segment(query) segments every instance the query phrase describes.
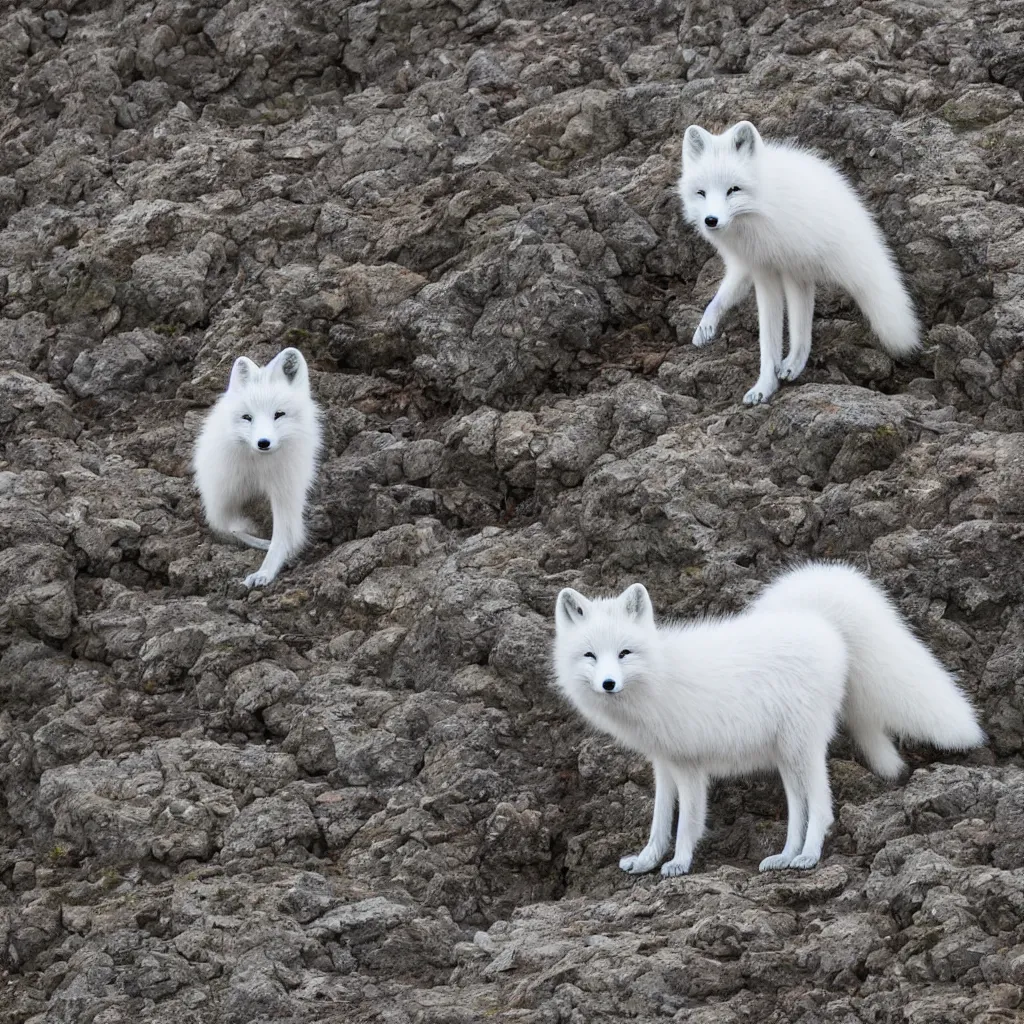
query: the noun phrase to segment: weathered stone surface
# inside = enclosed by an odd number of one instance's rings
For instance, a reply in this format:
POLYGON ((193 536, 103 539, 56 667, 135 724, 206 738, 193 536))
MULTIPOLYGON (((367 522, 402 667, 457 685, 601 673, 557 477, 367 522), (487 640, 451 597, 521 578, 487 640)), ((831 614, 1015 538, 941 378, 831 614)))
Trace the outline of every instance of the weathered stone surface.
POLYGON ((1024 227, 1022 18, 1012 3, 605 3, 213 0, 108 5, 30 1, 0 9, 0 1011, 0 1024, 367 1021, 394 1024, 685 1020, 694 1024, 1010 1021, 1024 1013, 1024 562, 1024 227), (550 612, 558 588, 613 589, 642 578, 666 615, 735 611, 783 564, 811 556, 850 559, 877 578, 977 701, 991 744, 966 758, 909 748, 913 773, 892 787, 869 775, 840 738, 831 765, 837 817, 819 870, 759 877, 756 862, 783 842, 783 794, 774 779, 721 783, 691 877, 624 877, 616 861, 644 841, 652 798, 648 767, 582 727, 549 687, 550 612), (754 303, 732 313, 714 346, 698 352, 688 342, 722 271, 708 247, 682 224, 674 188, 682 130, 693 120, 716 130, 742 117, 829 154, 858 186, 891 241, 925 324, 925 351, 902 364, 880 353, 852 302, 822 288, 809 369, 763 409, 737 405, 758 365, 754 303), (192 438, 239 353, 261 362, 287 344, 304 350, 326 418, 328 446, 309 512, 310 548, 264 593, 239 586, 258 556, 209 535, 188 472, 192 438))

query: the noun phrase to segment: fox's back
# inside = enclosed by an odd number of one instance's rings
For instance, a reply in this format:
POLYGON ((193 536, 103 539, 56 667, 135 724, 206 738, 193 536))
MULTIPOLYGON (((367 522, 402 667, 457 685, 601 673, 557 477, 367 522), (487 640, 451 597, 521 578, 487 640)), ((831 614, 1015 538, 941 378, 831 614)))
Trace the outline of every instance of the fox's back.
POLYGON ((737 220, 732 237, 726 243, 746 265, 784 268, 791 274, 811 280, 841 282, 845 276, 843 265, 860 252, 882 242, 880 232, 844 175, 830 163, 803 149, 779 143, 766 143, 757 160, 758 189, 753 213, 737 220))
POLYGON ((820 729, 830 736, 843 700, 846 672, 846 652, 842 636, 825 620, 810 610, 739 614, 725 619, 659 627, 658 651, 651 651, 651 671, 644 686, 623 693, 614 733, 630 745, 651 755, 681 758, 703 764, 713 774, 732 774, 771 765, 781 736, 792 733, 801 734, 820 729))

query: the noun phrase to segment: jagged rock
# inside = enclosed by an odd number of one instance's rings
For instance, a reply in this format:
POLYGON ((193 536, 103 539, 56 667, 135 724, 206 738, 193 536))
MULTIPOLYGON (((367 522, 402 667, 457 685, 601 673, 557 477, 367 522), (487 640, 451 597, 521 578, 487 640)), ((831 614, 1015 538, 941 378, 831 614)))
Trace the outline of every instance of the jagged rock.
POLYGON ((0 976, 3 1023, 360 1020, 370 1022, 681 1020, 697 1023, 1011 1020, 1024 1009, 1024 642, 1020 521, 1024 511, 1024 242, 1020 20, 1010 4, 603 3, 576 5, 245 0, 107 5, 29 1, 0 11, 0 976), (642 579, 664 616, 736 612, 780 566, 809 557, 847 558, 878 579, 975 700, 991 743, 968 756, 907 747, 908 777, 890 785, 870 775, 841 736, 830 765, 837 817, 818 870, 758 876, 756 862, 783 842, 783 792, 773 779, 720 783, 691 876, 629 878, 616 864, 645 841, 652 792, 649 766, 583 726, 552 690, 548 652, 553 598, 563 585, 608 592, 642 579), (882 354, 850 299, 820 288, 811 359, 802 379, 756 410, 737 404, 758 370, 755 303, 729 313, 713 346, 697 351, 689 339, 722 274, 721 261, 682 220, 675 184, 686 123, 717 129, 742 118, 828 154, 864 194, 904 271, 924 327, 924 350, 905 362, 882 354), (209 533, 189 471, 193 438, 241 353, 262 364, 288 344, 304 351, 325 420, 326 449, 307 515, 310 544, 269 589, 242 588, 260 555, 209 533))

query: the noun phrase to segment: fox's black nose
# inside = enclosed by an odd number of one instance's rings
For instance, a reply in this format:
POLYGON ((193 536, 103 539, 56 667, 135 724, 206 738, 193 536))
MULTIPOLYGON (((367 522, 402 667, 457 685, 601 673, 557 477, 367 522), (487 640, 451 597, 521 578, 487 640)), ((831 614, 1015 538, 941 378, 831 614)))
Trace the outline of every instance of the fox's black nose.
POLYGON ((614 691, 616 686, 616 682, 612 679, 607 679, 606 677, 602 684, 604 690, 608 692, 614 691))
POLYGON ((270 448, 271 444, 270 440, 265 438, 257 440, 257 445, 260 450, 267 450, 270 448))
POLYGON ((718 218, 711 215, 707 215, 704 219, 705 224, 710 227, 714 227, 717 226, 718 218))

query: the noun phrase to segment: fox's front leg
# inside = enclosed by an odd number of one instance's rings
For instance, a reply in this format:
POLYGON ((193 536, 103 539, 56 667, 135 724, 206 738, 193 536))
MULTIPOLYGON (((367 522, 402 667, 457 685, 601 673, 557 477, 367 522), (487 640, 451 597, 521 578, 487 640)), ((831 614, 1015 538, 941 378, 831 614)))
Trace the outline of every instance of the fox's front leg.
POLYGON ((707 809, 707 794, 708 778, 694 768, 672 765, 672 774, 678 794, 679 814, 675 851, 673 857, 661 867, 662 876, 670 877, 688 873, 691 869, 694 850, 704 832, 707 809))
POLYGON ((620 868, 629 873, 637 874, 649 872, 659 864, 667 852, 671 841, 672 821, 676 798, 676 787, 667 763, 654 760, 655 795, 653 816, 649 841, 645 847, 637 854, 623 857, 619 863, 620 868))
POLYGON ((273 581, 286 561, 300 550, 305 540, 305 530, 303 517, 305 500, 304 493, 288 494, 272 496, 273 529, 269 548, 260 569, 245 578, 244 583, 245 587, 265 586, 273 581))
POLYGON ((752 278, 745 267, 726 264, 726 273, 715 295, 707 307, 693 338, 693 344, 698 347, 707 346, 715 337, 721 316, 729 309, 736 305, 746 297, 752 285, 752 278))

